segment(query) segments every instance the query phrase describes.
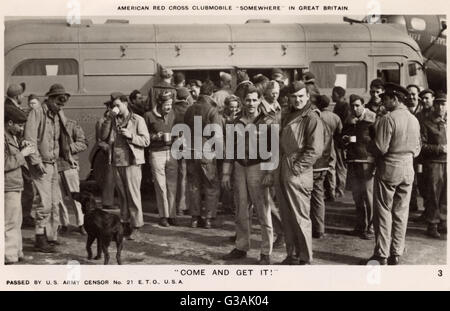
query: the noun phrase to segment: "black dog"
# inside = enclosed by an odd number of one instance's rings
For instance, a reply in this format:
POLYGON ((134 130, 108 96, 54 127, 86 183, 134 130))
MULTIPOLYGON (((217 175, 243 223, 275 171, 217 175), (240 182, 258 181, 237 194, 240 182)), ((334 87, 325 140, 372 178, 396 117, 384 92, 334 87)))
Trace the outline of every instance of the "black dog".
POLYGON ((121 252, 123 245, 123 227, 118 216, 104 211, 98 208, 93 194, 87 191, 79 193, 72 193, 72 198, 81 203, 84 216, 84 227, 88 235, 87 239, 86 248, 88 255, 88 260, 92 259, 92 252, 91 247, 95 239, 97 239, 97 255, 94 259, 101 259, 101 253, 103 250, 104 256, 104 264, 107 265, 110 257, 108 250, 109 245, 112 240, 116 242, 117 252, 116 257, 118 265, 121 265, 121 252))

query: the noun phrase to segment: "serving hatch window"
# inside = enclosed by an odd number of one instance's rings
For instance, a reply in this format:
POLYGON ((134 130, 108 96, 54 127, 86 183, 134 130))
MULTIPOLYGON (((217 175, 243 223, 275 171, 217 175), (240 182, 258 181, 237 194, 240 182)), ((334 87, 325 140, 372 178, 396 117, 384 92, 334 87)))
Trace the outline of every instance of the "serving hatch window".
POLYGON ((367 81, 367 68, 364 62, 311 62, 308 70, 314 74, 317 86, 321 89, 331 89, 336 86, 340 86, 346 89, 350 89, 354 92, 359 92, 361 93, 366 91, 367 81))
POLYGON ((11 77, 11 83, 18 83, 25 82, 27 86, 27 92, 41 94, 47 92, 50 86, 55 83, 59 83, 63 85, 68 92, 72 91, 73 92, 78 90, 78 80, 79 66, 77 60, 73 59, 27 59, 19 64, 14 70, 11 77))
POLYGON ((381 62, 377 64, 377 78, 381 79, 384 82, 389 82, 393 83, 400 84, 400 67, 399 63, 393 62, 381 62))
POLYGON ((101 92, 106 92, 119 91, 128 93, 135 89, 141 89, 155 75, 156 69, 156 63, 151 59, 90 59, 84 61, 83 67, 84 71, 84 88, 86 91, 101 92))

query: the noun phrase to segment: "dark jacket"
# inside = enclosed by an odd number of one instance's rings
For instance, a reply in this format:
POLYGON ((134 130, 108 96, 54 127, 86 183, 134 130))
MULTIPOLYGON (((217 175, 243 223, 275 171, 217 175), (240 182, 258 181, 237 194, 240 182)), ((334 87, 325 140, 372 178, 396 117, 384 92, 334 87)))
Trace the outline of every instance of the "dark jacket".
POLYGON ((163 137, 158 138, 157 134, 160 132, 165 133, 171 133, 172 128, 174 124, 175 115, 172 109, 167 115, 163 116, 156 111, 156 109, 154 109, 146 113, 144 117, 149 131, 150 137, 150 145, 149 149, 152 151, 156 151, 169 150, 170 146, 165 143, 163 137))
POLYGON ((22 191, 24 183, 23 180, 21 167, 26 164, 25 158, 20 151, 18 143, 11 134, 5 131, 4 139, 4 178, 4 192, 17 191, 22 191))
MULTIPOLYGON (((190 129, 191 133, 191 137, 189 140, 187 137, 187 141, 191 143, 188 147, 193 150, 195 148, 194 143, 196 134, 201 142, 202 140, 202 149, 205 142, 213 136, 203 136, 203 131, 206 125, 213 124, 217 124, 220 128, 220 133, 215 133, 221 135, 223 140, 223 134, 222 119, 215 102, 211 98, 210 96, 200 95, 196 103, 190 106, 187 110, 184 117, 184 122, 190 129), (196 132, 194 130, 194 119, 195 115, 201 117, 202 125, 202 133, 196 132)), ((201 149, 196 151, 202 151, 201 149)))
POLYGON ((431 112, 426 119, 421 122, 421 133, 422 145, 421 156, 424 162, 431 162, 446 163, 447 158, 447 154, 441 151, 442 145, 447 145, 446 134, 446 121, 439 117, 437 117, 431 112))
POLYGON ((349 136, 356 136, 356 142, 352 143, 348 143, 345 147, 347 151, 347 162, 374 162, 374 158, 367 148, 370 142, 372 141, 371 136, 373 136, 374 126, 377 117, 375 113, 368 109, 365 109, 365 111, 361 118, 357 118, 352 114, 345 122, 342 132, 342 136, 346 135, 349 136))

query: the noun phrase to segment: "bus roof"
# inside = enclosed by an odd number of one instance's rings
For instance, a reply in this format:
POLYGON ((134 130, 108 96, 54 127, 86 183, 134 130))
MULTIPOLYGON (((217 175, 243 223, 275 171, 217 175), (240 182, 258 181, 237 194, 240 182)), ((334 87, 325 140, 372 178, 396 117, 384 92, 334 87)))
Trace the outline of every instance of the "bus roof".
POLYGON ((405 33, 394 26, 387 24, 285 24, 256 23, 240 24, 128 24, 119 23, 94 24, 89 20, 82 20, 80 25, 69 26, 65 20, 26 20, 6 21, 5 26, 5 54, 16 47, 26 44, 55 43, 120 43, 124 42, 147 43, 157 42, 161 43, 214 42, 218 43, 223 42, 231 43, 246 42, 376 42, 397 42, 409 45, 413 50, 420 51, 417 43, 405 33))

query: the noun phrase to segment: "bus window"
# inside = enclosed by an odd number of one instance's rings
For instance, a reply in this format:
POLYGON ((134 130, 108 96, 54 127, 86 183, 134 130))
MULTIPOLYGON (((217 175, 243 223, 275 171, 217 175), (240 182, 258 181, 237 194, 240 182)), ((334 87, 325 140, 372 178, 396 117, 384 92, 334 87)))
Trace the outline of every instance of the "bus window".
POLYGON ((220 87, 220 72, 225 72, 231 74, 231 70, 229 69, 207 69, 185 70, 178 70, 174 69, 174 73, 179 72, 185 73, 184 74, 186 83, 187 83, 191 80, 199 80, 203 82, 208 79, 212 81, 217 88, 220 87))
POLYGON ((28 59, 19 64, 12 73, 11 79, 11 83, 16 83, 25 82, 27 86, 27 92, 31 92, 40 94, 48 89, 53 83, 59 83, 63 85, 68 92, 73 92, 78 90, 78 70, 79 72, 78 62, 74 59, 28 59))
POLYGON ((379 62, 377 66, 377 78, 381 79, 384 82, 389 82, 393 83, 400 84, 400 66, 398 63, 392 62, 379 62))
POLYGON ((332 62, 311 62, 310 65, 309 71, 314 74, 317 86, 321 89, 331 89, 336 86, 340 86, 346 89, 352 89, 352 92, 357 92, 362 93, 366 91, 367 68, 365 64, 361 62, 340 62, 336 63, 332 62))
POLYGON ((415 84, 423 88, 426 88, 427 86, 426 76, 424 72, 423 68, 420 63, 414 61, 410 61, 408 64, 408 74, 409 78, 407 84, 415 84))
POLYGON ((115 91, 120 91, 125 93, 129 93, 134 89, 141 89, 150 79, 154 75, 156 70, 156 66, 154 61, 150 59, 89 59, 84 62, 84 87, 86 91, 101 92, 105 92, 109 93, 115 91))

